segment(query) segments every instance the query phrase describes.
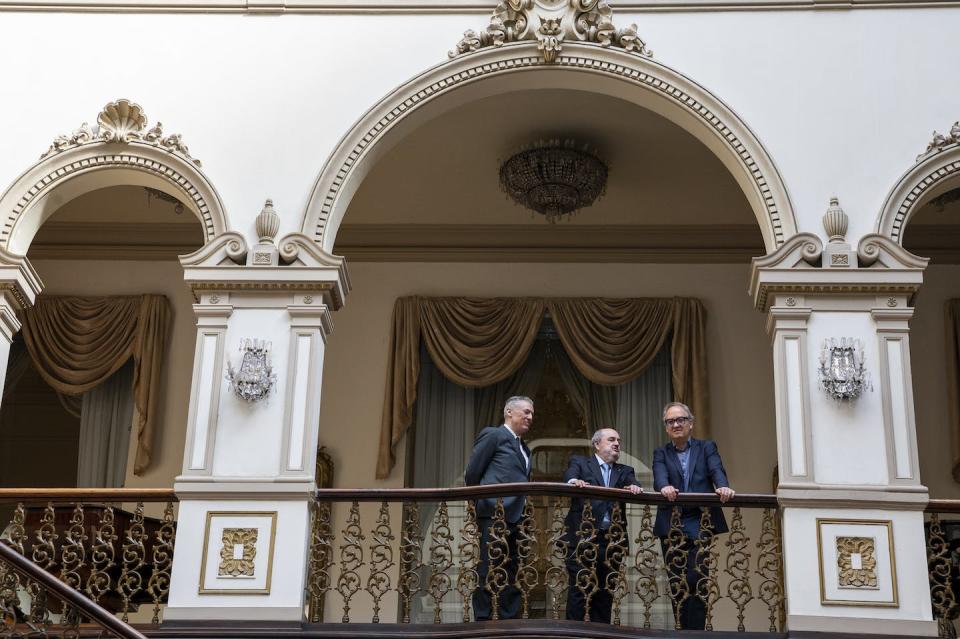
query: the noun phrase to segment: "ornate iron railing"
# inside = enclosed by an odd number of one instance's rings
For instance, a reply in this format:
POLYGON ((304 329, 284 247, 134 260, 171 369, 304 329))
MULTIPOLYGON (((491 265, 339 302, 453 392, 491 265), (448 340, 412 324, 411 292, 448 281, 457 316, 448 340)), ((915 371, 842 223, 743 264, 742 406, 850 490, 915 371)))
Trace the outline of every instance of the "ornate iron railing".
MULTIPOLYGON (((8 550, 24 558, 35 567, 106 612, 119 616, 118 622, 128 622, 142 605, 150 610, 137 621, 159 625, 168 595, 176 530, 175 511, 176 496, 170 489, 1 489, 0 503, 13 509, 2 532, 2 538, 8 550), (146 514, 152 506, 156 516, 146 514)), ((65 618, 60 604, 54 605, 46 595, 49 589, 34 577, 10 582, 16 570, 3 573, 8 582, 5 601, 16 609, 7 616, 31 625, 48 624, 52 613, 61 620, 65 618)), ((57 599, 64 602, 69 611, 76 605, 58 595, 57 599)))
POLYGON ((930 500, 926 509, 928 520, 926 524, 927 553, 932 605, 934 616, 938 624, 939 636, 952 639, 957 637, 956 622, 960 614, 960 604, 957 599, 960 594, 960 500, 930 500))
POLYGON ((784 605, 780 519, 775 495, 740 494, 723 506, 730 532, 714 533, 713 508, 722 507, 716 495, 681 494, 673 508, 668 534, 658 537, 654 532, 655 509, 670 504, 658 494, 633 495, 623 490, 550 483, 529 483, 446 489, 318 489, 307 583, 311 622, 461 623, 472 620, 471 595, 478 587, 489 593, 495 620, 498 600, 511 585, 519 589, 520 618, 563 619, 569 590, 575 587, 586 602, 584 620, 589 621, 591 599, 609 592, 613 626, 682 629, 681 611, 689 600, 703 605, 706 629, 755 630, 773 633, 783 631, 784 605), (522 518, 512 526, 506 522, 502 498, 521 494, 527 496, 522 518), (567 530, 566 518, 571 498, 586 498, 578 529, 567 530), (498 499, 493 518, 487 523, 478 519, 475 499, 498 499), (609 524, 595 520, 590 499, 613 502, 609 524), (486 551, 489 570, 481 576, 481 529, 485 524, 490 530, 486 551), (385 603, 396 593, 397 615, 384 615, 385 603), (693 517, 696 535, 688 535, 693 517))
POLYGON ((101 637, 104 633, 123 639, 146 639, 145 636, 26 558, 5 543, 0 542, 0 624, 0 638, 19 639, 32 636, 73 638, 80 635, 82 625, 91 624, 101 637), (32 597, 42 599, 45 603, 43 609, 31 609, 29 614, 25 614, 20 607, 20 591, 30 592, 32 597), (51 618, 50 603, 55 601, 58 605, 57 621, 51 618))

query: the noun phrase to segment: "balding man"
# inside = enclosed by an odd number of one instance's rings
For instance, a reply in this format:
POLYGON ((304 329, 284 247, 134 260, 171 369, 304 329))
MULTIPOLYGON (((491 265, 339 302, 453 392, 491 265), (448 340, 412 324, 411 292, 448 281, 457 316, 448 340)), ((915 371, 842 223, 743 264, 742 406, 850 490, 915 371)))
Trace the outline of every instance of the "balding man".
MULTIPOLYGON (((589 621, 610 623, 611 618, 612 596, 606 587, 611 568, 606 563, 606 553, 608 545, 608 531, 612 522, 614 502, 603 500, 590 500, 592 512, 597 532, 595 541, 598 551, 595 562, 585 558, 583 545, 579 547, 577 533, 581 525, 584 505, 582 498, 573 498, 566 520, 568 551, 566 563, 569 575, 569 585, 565 618, 573 620, 586 620, 585 592, 579 588, 577 576, 581 570, 589 570, 591 565, 595 567, 597 575, 597 588, 590 600, 589 621)), ((623 489, 635 494, 642 493, 642 488, 631 466, 618 463, 621 443, 619 434, 613 428, 596 430, 591 440, 594 454, 589 456, 572 456, 563 480, 572 485, 583 487, 588 485, 623 489)), ((619 502, 621 522, 626 522, 625 502, 619 502)))

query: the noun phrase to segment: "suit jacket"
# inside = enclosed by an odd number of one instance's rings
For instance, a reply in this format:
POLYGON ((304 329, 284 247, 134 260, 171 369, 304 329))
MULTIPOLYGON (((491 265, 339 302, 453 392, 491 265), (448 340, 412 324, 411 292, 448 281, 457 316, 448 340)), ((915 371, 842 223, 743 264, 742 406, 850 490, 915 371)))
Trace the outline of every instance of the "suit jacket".
MULTIPOLYGON (((567 469, 564 474, 563 481, 567 482, 571 479, 580 479, 591 485, 604 487, 603 475, 596 455, 584 456, 571 456, 567 469)), ((617 488, 624 488, 630 485, 642 485, 636 478, 634 469, 630 466, 618 463, 613 463, 610 473, 610 487, 617 488)), ((573 498, 566 519, 568 542, 572 542, 570 548, 576 547, 576 534, 582 521, 583 503, 583 498, 573 498)), ((612 518, 613 502, 591 498, 590 502, 595 524, 598 526, 608 512, 612 518)), ((620 502, 620 510, 624 523, 626 519, 625 502, 620 502)))
MULTIPOLYGON (((689 486, 685 492, 682 471, 679 458, 672 443, 654 450, 653 465, 654 488, 659 492, 663 487, 671 485, 682 492, 701 493, 713 493, 717 487, 730 487, 715 441, 689 439, 690 455, 688 461, 689 486)), ((669 533, 673 507, 659 507, 654 528, 655 536, 666 537, 669 533)), ((722 533, 728 530, 721 507, 711 507, 711 516, 714 532, 722 533)), ((688 522, 700 517, 701 508, 696 507, 683 507, 680 515, 688 522)), ((696 531, 697 525, 684 525, 688 536, 696 537, 689 532, 696 531)))
MULTIPOLYGON (((529 459, 530 453, 525 443, 507 428, 502 426, 486 427, 478 434, 464 473, 465 485, 483 485, 526 482, 530 480, 530 471, 521 452, 521 446, 529 459)), ((506 522, 515 523, 521 519, 526 498, 522 496, 505 496, 503 500, 506 522)), ((477 517, 493 517, 497 499, 479 499, 477 503, 477 517)))

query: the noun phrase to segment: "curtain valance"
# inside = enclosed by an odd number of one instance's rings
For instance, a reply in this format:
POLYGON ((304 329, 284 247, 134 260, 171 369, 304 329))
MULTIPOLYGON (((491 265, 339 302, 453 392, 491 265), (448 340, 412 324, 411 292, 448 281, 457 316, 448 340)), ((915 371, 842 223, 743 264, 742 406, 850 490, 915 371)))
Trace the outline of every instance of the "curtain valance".
POLYGON ((692 298, 642 299, 433 298, 413 296, 396 299, 393 315, 376 477, 386 478, 395 463, 395 447, 412 423, 420 365, 421 339, 437 368, 447 379, 465 387, 488 386, 504 380, 519 369, 531 350, 545 310, 550 313, 562 344, 576 368, 590 381, 604 385, 619 385, 636 379, 649 367, 667 339, 671 337, 674 399, 689 404, 697 417, 698 431, 703 438, 709 435, 705 332, 706 315, 701 301, 692 298))
POLYGON ((103 383, 133 356, 134 362, 133 394, 137 415, 137 448, 134 473, 141 476, 150 464, 159 393, 160 374, 171 317, 170 305, 164 295, 102 297, 40 296, 35 305, 22 313, 24 340, 31 358, 43 379, 58 392, 70 395, 79 395, 103 383))

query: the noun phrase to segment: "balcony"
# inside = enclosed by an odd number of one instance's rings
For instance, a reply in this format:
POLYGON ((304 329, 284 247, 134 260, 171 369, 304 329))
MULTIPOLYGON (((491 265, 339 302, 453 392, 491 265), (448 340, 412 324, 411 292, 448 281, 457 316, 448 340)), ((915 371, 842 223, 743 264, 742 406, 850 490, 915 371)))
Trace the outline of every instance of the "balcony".
MULTIPOLYGON (((674 509, 667 536, 655 535, 655 512, 666 503, 659 495, 633 495, 619 490, 548 483, 534 483, 449 489, 318 489, 308 562, 303 624, 162 622, 175 545, 201 541, 176 539, 176 498, 170 490, 2 490, 0 501, 13 510, 5 526, 0 557, 0 601, 5 619, 0 636, 73 636, 106 633, 133 639, 127 630, 150 637, 202 637, 299 635, 341 637, 456 637, 786 636, 779 509, 775 496, 742 494, 721 508, 730 532, 715 534, 718 499, 711 495, 681 495, 677 502, 687 514, 700 512, 699 535, 685 546, 680 509, 674 509), (518 619, 475 622, 470 595, 479 587, 498 600, 513 585, 520 591, 518 619), (565 608, 572 587, 587 601, 610 593, 611 623, 586 620, 567 620, 565 608), (486 578, 481 571, 481 525, 475 504, 480 498, 497 500, 486 549, 490 559, 486 578), (519 493, 527 496, 522 518, 514 526, 516 569, 510 567, 510 535, 502 500, 519 493), (681 630, 680 610, 691 602, 699 603, 705 614, 704 630, 681 630), (608 526, 594 517, 589 499, 615 501, 608 526), (577 529, 566 526, 571 498, 588 498, 577 529), (693 566, 693 574, 680 579, 684 566, 693 566), (690 552, 701 558, 688 562, 690 552)), ((943 637, 956 637, 957 549, 960 545, 960 501, 938 500, 929 503, 927 547, 933 608, 943 637)), ((278 572, 274 579, 293 578, 278 572)))

